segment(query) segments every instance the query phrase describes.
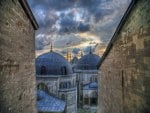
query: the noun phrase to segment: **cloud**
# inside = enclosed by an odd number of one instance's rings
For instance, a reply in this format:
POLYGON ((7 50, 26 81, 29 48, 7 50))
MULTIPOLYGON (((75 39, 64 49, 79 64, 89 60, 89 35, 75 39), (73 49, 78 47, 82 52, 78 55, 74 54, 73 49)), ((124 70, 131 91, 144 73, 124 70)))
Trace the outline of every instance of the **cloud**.
POLYGON ((82 51, 78 48, 74 48, 72 51, 73 54, 78 54, 80 52, 78 51, 82 51))
POLYGON ((77 31, 76 27, 77 29, 77 24, 79 24, 75 21, 73 13, 69 12, 71 13, 65 14, 66 13, 61 13, 60 17, 61 17, 59 21, 59 25, 60 27, 59 32, 62 33, 68 33, 77 31))
POLYGON ((86 54, 90 53, 91 52, 89 51, 94 52, 94 46, 86 46, 88 47, 84 48, 84 54, 86 54))
POLYGON ((53 42, 56 48, 69 47, 67 46, 75 48, 77 46, 86 48, 86 52, 88 49, 85 47, 91 42, 102 43, 107 44, 111 38, 115 30, 131 0, 28 0, 30 6, 40 26, 39 30, 36 33, 36 49, 44 49, 48 46, 50 41, 53 40, 53 42))
POLYGON ((78 27, 78 31, 81 32, 85 32, 90 31, 90 25, 85 23, 80 23, 78 27))

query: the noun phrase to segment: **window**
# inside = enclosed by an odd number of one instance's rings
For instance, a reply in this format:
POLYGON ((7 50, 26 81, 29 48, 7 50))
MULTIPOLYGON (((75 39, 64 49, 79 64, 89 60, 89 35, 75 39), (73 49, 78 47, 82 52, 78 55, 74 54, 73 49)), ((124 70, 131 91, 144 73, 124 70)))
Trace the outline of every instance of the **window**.
POLYGON ((71 82, 68 82, 67 85, 68 85, 67 88, 71 88, 71 82))
POLYGON ((97 77, 95 78, 95 82, 98 82, 97 77))
POLYGON ((39 90, 42 90, 46 92, 48 92, 48 88, 47 85, 46 85, 43 83, 39 83, 37 86, 38 91, 39 90))
POLYGON ((61 97, 61 99, 66 100, 66 98, 64 94, 62 94, 61 97))
POLYGON ((91 97, 96 98, 98 95, 96 91, 95 91, 91 93, 91 97))
POLYGON ((41 70, 40 74, 42 75, 46 75, 47 73, 46 67, 45 66, 41 66, 41 70))
POLYGON ((63 88, 63 83, 60 83, 60 88, 63 88))
POLYGON ((97 98, 91 98, 90 101, 91 103, 89 104, 93 105, 97 105, 97 98))
POLYGON ((84 104, 87 105, 89 104, 89 99, 88 98, 84 98, 84 104))
POLYGON ((64 82, 63 84, 63 88, 67 88, 67 82, 64 82))
POLYGON ((67 71, 66 66, 65 66, 61 67, 62 76, 63 75, 67 75, 67 71))

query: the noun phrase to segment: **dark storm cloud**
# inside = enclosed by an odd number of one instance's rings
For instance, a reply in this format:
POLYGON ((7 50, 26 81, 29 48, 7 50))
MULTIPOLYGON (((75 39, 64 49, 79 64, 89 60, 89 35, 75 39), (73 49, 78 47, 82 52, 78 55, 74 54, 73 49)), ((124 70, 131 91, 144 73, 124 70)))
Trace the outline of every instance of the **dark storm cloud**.
POLYGON ((36 49, 39 50, 43 49, 44 45, 42 39, 41 41, 42 37, 41 39, 37 39, 36 42, 36 49))
POLYGON ((99 20, 104 18, 105 16, 110 15, 115 11, 111 9, 99 9, 98 11, 98 9, 94 12, 94 16, 95 22, 98 22, 99 20))
POLYGON ((60 10, 64 10, 68 8, 73 6, 74 4, 74 0, 28 0, 28 1, 31 5, 31 7, 36 7, 34 6, 40 5, 46 7, 47 9, 60 10))
POLYGON ((110 1, 114 1, 112 0, 79 0, 78 5, 76 6, 84 8, 86 8, 84 9, 88 11, 88 14, 84 16, 88 16, 86 17, 91 16, 93 16, 95 20, 95 24, 97 22, 104 17, 104 16, 109 15, 112 13, 113 13, 113 9, 106 9, 108 8, 104 9, 101 9, 100 5, 102 4, 100 3, 104 3, 110 1))
POLYGON ((80 23, 78 27, 78 31, 83 32, 90 31, 90 25, 85 23, 80 23))
MULTIPOLYGON (((60 19, 61 20, 60 25, 63 28, 59 31, 64 32, 69 32, 73 31, 74 32, 78 26, 76 26, 78 22, 72 18, 75 16, 71 13, 67 14, 68 15, 61 13, 63 14, 58 17, 56 14, 57 11, 61 11, 70 9, 75 8, 85 8, 82 10, 85 10, 89 12, 85 15, 84 13, 83 15, 86 16, 87 20, 92 14, 94 16, 96 21, 97 21, 107 14, 109 14, 113 11, 109 10, 101 10, 100 11, 99 6, 102 0, 28 0, 31 7, 35 15, 40 26, 44 27, 45 26, 51 26, 55 24, 58 19, 60 19)), ((86 31, 86 30, 81 28, 81 31, 86 31)), ((83 25, 82 23, 81 27, 83 25)), ((80 32, 80 29, 78 29, 79 30, 80 32)), ((89 28, 88 26, 87 28, 89 28)))
POLYGON ((59 23, 60 27, 61 27, 59 31, 62 33, 63 32, 67 33, 68 32, 75 32, 76 30, 77 23, 74 18, 74 16, 72 13, 64 14, 63 12, 60 16, 60 20, 59 23))
POLYGON ((70 14, 65 15, 67 14, 62 14, 64 15, 60 17, 62 17, 59 24, 60 25, 60 29, 59 32, 62 33, 70 33, 75 32, 73 33, 79 32, 83 32, 90 31, 90 25, 89 24, 78 21, 75 20, 72 14, 68 13, 70 14))
MULTIPOLYGON (((40 26, 39 30, 36 33, 36 49, 40 49, 44 48, 45 44, 48 45, 47 41, 48 37, 53 37, 54 34, 60 35, 62 40, 62 38, 68 40, 67 35, 65 37, 65 34, 70 34, 83 33, 90 32, 94 34, 98 37, 101 37, 98 39, 104 43, 108 43, 114 32, 116 27, 118 24, 126 8, 130 2, 130 0, 28 0, 30 6, 35 16, 37 21, 40 26)), ((70 45, 72 44, 73 45, 74 44, 74 40, 73 40, 70 45)), ((75 42, 80 42, 79 38, 78 41, 76 39, 75 42)), ((61 45, 62 42, 58 42, 61 43, 56 45, 61 45)), ((88 51, 87 47, 85 51, 88 51)), ((65 43, 66 45, 68 47, 67 43, 65 43)), ((69 41, 64 41, 64 42, 68 42, 69 41)), ((89 37, 84 37, 87 38, 89 37)))
POLYGON ((91 10, 91 12, 95 10, 96 6, 98 6, 101 2, 103 0, 28 0, 28 1, 31 6, 31 7, 35 8, 34 7, 39 5, 43 6, 48 9, 52 9, 58 11, 66 10, 66 9, 74 7, 82 7, 87 8, 90 12, 91 10))
POLYGON ((90 53, 90 51, 93 52, 94 51, 94 47, 90 46, 87 46, 84 50, 85 55, 86 54, 90 53))
POLYGON ((52 27, 52 25, 54 25, 58 19, 59 17, 54 13, 56 12, 54 12, 50 10, 49 10, 43 6, 38 6, 40 5, 33 7, 32 9, 37 20, 40 27, 48 27, 46 26, 52 27))
POLYGON ((95 13, 95 12, 97 9, 102 0, 79 0, 78 4, 77 5, 78 7, 82 7, 89 11, 91 14, 95 13))

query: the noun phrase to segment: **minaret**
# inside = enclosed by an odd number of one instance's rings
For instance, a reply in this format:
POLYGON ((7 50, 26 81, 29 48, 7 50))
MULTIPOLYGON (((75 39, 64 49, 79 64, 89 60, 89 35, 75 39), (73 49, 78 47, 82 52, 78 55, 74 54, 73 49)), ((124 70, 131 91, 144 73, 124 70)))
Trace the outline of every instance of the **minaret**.
POLYGON ((67 61, 69 61, 69 57, 68 48, 67 49, 67 61))
POLYGON ((89 54, 92 54, 92 47, 90 45, 90 50, 89 54))
POLYGON ((72 59, 72 55, 70 51, 70 62, 72 59))
POLYGON ((51 41, 50 48, 50 52, 54 51, 53 50, 52 42, 51 41))

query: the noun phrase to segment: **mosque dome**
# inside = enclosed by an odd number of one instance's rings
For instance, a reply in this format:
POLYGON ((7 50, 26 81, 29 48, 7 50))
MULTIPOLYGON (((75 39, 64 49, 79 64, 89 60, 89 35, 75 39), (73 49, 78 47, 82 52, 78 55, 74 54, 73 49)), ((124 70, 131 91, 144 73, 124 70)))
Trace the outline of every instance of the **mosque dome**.
POLYGON ((39 75, 68 75, 73 73, 72 68, 70 64, 64 57, 59 54, 55 52, 52 51, 44 54, 43 54, 36 58, 36 74, 39 75))
POLYGON ((94 54, 90 53, 86 55, 85 55, 79 59, 79 60, 76 66, 76 69, 83 70, 94 70, 98 69, 98 64, 100 60, 100 57, 94 54))

